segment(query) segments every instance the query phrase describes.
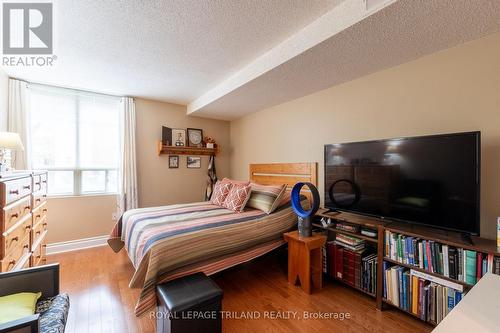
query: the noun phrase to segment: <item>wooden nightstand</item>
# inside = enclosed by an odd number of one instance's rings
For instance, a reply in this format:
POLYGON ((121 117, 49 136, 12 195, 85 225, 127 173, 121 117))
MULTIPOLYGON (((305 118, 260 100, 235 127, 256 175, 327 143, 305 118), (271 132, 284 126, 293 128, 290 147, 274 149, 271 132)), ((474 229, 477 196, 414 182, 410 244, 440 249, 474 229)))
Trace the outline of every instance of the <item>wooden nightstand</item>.
POLYGON ((311 282, 314 287, 321 289, 322 287, 322 260, 321 247, 326 243, 326 236, 318 234, 314 234, 310 237, 300 237, 297 231, 292 231, 284 234, 284 238, 288 243, 288 282, 294 286, 299 278, 302 287, 309 295, 311 292, 311 282))

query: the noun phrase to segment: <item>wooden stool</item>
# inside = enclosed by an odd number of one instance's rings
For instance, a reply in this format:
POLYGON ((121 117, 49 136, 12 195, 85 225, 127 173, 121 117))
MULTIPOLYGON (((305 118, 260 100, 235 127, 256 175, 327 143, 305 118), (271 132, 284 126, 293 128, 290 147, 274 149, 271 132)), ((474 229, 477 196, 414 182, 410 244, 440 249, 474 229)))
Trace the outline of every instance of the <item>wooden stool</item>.
POLYGON ((314 234, 310 237, 300 237, 297 231, 292 231, 284 234, 284 238, 288 243, 288 282, 293 285, 295 285, 298 278, 304 291, 310 294, 311 292, 311 280, 314 287, 321 289, 322 287, 322 258, 321 247, 326 243, 326 236, 317 234, 314 234))

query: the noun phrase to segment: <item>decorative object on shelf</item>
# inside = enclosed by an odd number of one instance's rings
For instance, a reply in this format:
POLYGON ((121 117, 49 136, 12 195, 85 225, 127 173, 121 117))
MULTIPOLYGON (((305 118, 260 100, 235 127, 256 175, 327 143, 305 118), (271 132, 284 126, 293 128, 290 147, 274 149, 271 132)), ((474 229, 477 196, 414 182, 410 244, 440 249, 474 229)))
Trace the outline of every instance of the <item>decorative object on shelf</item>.
POLYGON ((11 150, 25 150, 23 145, 20 137, 18 133, 10 132, 0 132, 0 173, 4 173, 12 170, 11 150))
POLYGON ((206 136, 208 137, 205 137, 203 141, 204 141, 206 148, 211 148, 211 149, 215 148, 215 144, 216 144, 215 140, 213 138, 206 136))
POLYGON ((168 127, 164 126, 162 126, 162 144, 164 145, 171 146, 173 145, 172 138, 172 129, 168 127))
POLYGON ((205 200, 208 201, 211 199, 212 193, 215 185, 217 181, 216 169, 215 162, 215 155, 214 157, 213 155, 209 157, 208 169, 207 176, 207 186, 205 196, 205 200))
POLYGON ((292 207, 298 216, 298 223, 299 235, 302 237, 310 237, 312 234, 312 218, 319 208, 320 198, 319 193, 317 189, 312 183, 306 182, 297 182, 294 186, 291 192, 291 199, 292 207), (308 187, 311 193, 312 197, 312 202, 310 203, 311 209, 305 212, 301 205, 300 193, 302 188, 304 185, 308 187))
POLYGON ((500 250, 500 217, 497 217, 497 246, 500 250))
POLYGON ((201 168, 201 157, 193 156, 187 156, 187 168, 201 168))
POLYGON ((203 130, 201 129, 187 128, 188 146, 193 147, 202 147, 203 145, 203 130))
POLYGON ((186 130, 182 129, 172 129, 172 134, 173 146, 186 146, 186 130))
POLYGON ((169 158, 169 168, 179 168, 179 156, 175 155, 170 155, 169 158))

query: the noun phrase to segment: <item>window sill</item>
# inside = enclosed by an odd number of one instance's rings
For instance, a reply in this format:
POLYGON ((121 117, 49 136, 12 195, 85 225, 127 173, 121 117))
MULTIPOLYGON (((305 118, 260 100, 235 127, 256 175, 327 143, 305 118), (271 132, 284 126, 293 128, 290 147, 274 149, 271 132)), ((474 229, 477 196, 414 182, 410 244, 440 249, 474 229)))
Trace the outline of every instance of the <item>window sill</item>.
POLYGON ((90 194, 72 195, 74 194, 62 195, 49 195, 48 194, 47 199, 57 199, 76 198, 82 198, 95 197, 112 196, 116 196, 119 194, 117 193, 88 193, 90 194))

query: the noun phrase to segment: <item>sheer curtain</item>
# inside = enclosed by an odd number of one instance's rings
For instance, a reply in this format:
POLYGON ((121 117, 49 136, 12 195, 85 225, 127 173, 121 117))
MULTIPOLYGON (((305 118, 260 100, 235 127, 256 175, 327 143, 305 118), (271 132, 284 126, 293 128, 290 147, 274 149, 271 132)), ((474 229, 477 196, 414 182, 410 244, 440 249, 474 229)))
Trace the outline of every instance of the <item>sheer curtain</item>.
POLYGON ((127 97, 123 97, 120 102, 121 114, 122 136, 121 149, 122 155, 120 169, 120 182, 118 198, 118 212, 120 215, 127 210, 139 207, 138 206, 137 185, 136 152, 136 148, 135 131, 136 127, 135 108, 135 104, 133 98, 127 97))
POLYGON ((28 83, 26 82, 11 78, 9 81, 8 108, 7 119, 7 128, 9 132, 17 132, 20 136, 24 147, 24 151, 12 151, 12 166, 17 169, 31 169, 29 133, 29 95, 28 83))

